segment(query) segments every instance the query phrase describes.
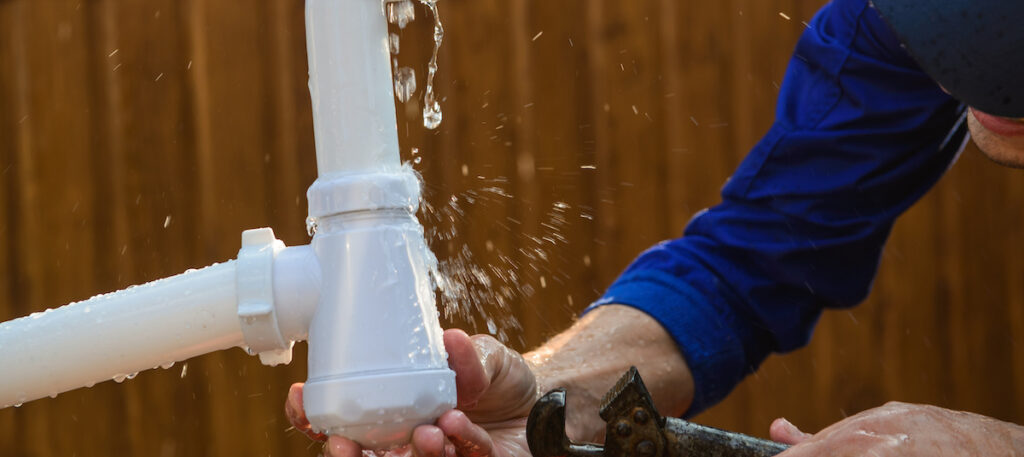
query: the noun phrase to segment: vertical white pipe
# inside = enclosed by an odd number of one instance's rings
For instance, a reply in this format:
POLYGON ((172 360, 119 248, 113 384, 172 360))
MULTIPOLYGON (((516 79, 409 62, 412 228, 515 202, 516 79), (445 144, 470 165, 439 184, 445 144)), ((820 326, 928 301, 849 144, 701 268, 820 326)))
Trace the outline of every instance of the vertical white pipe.
POLYGON ((449 370, 428 270, 432 258, 414 214, 419 202, 419 184, 412 169, 400 167, 387 26, 381 0, 306 0, 307 43, 319 176, 308 192, 309 215, 319 225, 311 243, 322 272, 322 291, 309 331, 309 375, 304 392, 304 408, 314 430, 350 438, 369 448, 384 448, 408 442, 415 426, 432 422, 456 404, 455 375, 449 370))
POLYGON ((0 324, 0 407, 15 405, 149 369, 219 350, 244 345, 243 337, 237 313, 235 263, 230 261, 86 300, 0 324))
POLYGON ((321 179, 333 175, 394 169, 400 166, 396 118, 393 98, 387 25, 380 0, 306 0, 307 49, 309 62, 310 89, 313 111, 318 172, 321 179))

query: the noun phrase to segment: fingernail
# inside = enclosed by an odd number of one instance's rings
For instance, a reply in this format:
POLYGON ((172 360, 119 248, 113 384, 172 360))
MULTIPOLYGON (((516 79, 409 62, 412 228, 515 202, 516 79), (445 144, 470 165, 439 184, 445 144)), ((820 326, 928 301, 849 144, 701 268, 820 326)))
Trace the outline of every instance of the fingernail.
POLYGON ((792 434, 796 436, 811 436, 811 434, 804 432, 785 418, 779 418, 783 423, 785 428, 792 434))
POLYGON ((785 428, 790 432, 798 434, 802 433, 797 427, 785 418, 780 418, 785 428))

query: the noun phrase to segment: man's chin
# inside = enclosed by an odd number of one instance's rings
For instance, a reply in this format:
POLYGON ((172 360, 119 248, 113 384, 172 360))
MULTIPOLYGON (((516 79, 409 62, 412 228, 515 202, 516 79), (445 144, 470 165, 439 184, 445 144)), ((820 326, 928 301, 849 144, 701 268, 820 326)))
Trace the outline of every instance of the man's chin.
POLYGON ((1000 135, 985 127, 975 116, 972 111, 968 117, 968 123, 973 141, 988 158, 1001 165, 1024 170, 1024 136, 1008 136, 1000 135))

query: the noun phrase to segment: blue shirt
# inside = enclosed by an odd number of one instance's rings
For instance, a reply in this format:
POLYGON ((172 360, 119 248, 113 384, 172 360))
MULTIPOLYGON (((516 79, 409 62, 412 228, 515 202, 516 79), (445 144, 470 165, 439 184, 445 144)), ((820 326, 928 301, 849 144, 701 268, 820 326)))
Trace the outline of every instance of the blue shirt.
POLYGON ((779 94, 775 123, 748 155, 722 190, 722 203, 693 217, 681 238, 658 244, 640 255, 591 308, 612 303, 634 306, 659 321, 678 344, 695 378, 695 397, 687 416, 692 416, 722 399, 772 352, 791 351, 806 344, 823 309, 850 307, 863 300, 869 292, 884 244, 895 219, 932 187, 957 156, 965 140, 963 108, 917 67, 896 37, 867 0, 835 0, 819 11, 800 38, 779 94))

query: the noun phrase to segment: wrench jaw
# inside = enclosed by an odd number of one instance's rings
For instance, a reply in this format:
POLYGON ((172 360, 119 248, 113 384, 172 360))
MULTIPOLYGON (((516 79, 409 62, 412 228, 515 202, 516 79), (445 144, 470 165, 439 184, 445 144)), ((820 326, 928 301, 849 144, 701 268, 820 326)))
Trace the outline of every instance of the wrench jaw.
POLYGON ((532 457, 567 457, 571 443, 565 432, 565 397, 566 393, 564 388, 558 388, 547 393, 537 401, 531 411, 527 421, 527 440, 532 457))
POLYGON ((566 412, 566 392, 564 388, 558 388, 547 393, 536 402, 528 417, 526 428, 529 447, 532 457, 603 457, 603 449, 599 446, 587 443, 581 444, 572 442, 568 437, 565 430, 566 412))
POLYGON ((604 447, 592 444, 582 444, 571 442, 565 431, 566 411, 566 392, 564 388, 555 389, 542 397, 534 406, 528 418, 526 430, 528 444, 533 457, 590 457, 621 456, 654 457, 663 455, 666 445, 662 430, 666 420, 657 413, 652 400, 635 367, 631 368, 602 399, 599 414, 606 423, 606 441, 604 447))
POLYGON ((666 421, 655 409, 653 401, 636 368, 632 366, 618 381, 614 387, 603 398, 599 415, 607 423, 604 449, 606 456, 623 456, 652 457, 665 455, 666 441, 662 431, 666 421))

